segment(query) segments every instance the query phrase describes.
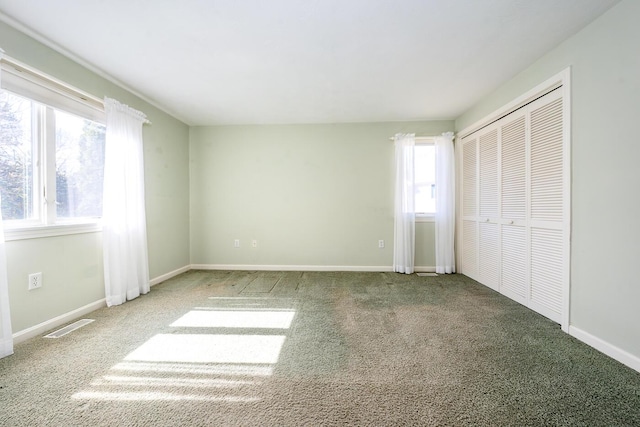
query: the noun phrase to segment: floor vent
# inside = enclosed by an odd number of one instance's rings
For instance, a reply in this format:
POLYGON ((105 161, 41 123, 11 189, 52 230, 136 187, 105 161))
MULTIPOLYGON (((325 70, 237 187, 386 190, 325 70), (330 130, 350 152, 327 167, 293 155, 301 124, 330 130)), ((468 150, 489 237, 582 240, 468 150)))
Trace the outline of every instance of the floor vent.
POLYGON ((95 321, 92 319, 81 319, 58 330, 49 334, 44 336, 44 338, 59 338, 80 328, 95 321))
POLYGON ((417 274, 417 276, 426 277, 434 277, 438 276, 438 274, 431 272, 420 272, 415 274, 417 274))

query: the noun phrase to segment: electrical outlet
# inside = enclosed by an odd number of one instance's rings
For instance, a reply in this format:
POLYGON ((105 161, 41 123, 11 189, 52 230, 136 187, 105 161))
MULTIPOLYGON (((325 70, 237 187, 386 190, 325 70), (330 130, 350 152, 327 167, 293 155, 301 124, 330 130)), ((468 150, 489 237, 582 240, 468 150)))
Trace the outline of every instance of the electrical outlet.
POLYGON ((385 247, 385 243, 384 240, 379 240, 378 242, 378 246, 379 248, 383 248, 385 247))
POLYGON ((252 246, 253 248, 257 248, 258 244, 257 240, 253 240, 252 242, 252 246))
POLYGON ((240 246, 240 241, 239 239, 235 239, 234 242, 234 246, 235 248, 239 248, 240 246))
POLYGON ((36 289, 42 287, 42 273, 41 272, 37 273, 29 274, 28 279, 28 289, 31 290, 36 289))

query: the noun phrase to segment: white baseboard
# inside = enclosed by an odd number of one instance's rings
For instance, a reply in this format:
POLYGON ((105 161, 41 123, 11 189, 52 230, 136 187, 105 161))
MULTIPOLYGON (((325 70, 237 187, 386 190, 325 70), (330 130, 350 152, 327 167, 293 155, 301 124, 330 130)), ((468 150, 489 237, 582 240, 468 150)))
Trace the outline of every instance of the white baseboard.
POLYGON ((225 264, 192 264, 190 269, 197 270, 226 270, 249 271, 345 271, 368 272, 388 272, 392 271, 392 266, 346 266, 342 265, 338 266, 314 265, 247 265, 225 264))
POLYGON ((28 339, 39 335, 47 331, 105 306, 106 306, 106 299, 102 299, 89 304, 41 323, 13 334, 13 340, 15 345, 28 339))
POLYGON ((640 372, 640 357, 633 355, 603 340, 580 329, 574 326, 569 326, 569 334, 588 345, 598 350, 608 356, 639 372, 640 372))
POLYGON ((187 265, 185 266, 180 268, 159 276, 154 278, 150 280, 150 286, 153 286, 167 280, 192 269, 192 265, 187 265))
MULTIPOLYGON (((227 264, 193 264, 189 267, 193 270, 223 270, 246 271, 337 271, 370 272, 393 272, 393 266, 357 266, 305 265, 249 265, 227 264)), ((436 266, 417 266, 413 268, 415 272, 436 272, 436 266)))

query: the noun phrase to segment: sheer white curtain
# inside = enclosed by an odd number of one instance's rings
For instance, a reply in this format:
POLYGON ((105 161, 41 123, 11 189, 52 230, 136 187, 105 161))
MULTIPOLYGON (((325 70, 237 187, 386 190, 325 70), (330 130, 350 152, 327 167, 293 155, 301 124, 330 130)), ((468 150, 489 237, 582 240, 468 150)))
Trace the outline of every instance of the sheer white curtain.
POLYGON ((454 236, 455 230, 455 160, 452 131, 435 138, 436 158, 436 213, 435 217, 436 227, 436 273, 440 274, 449 273, 455 273, 454 236))
MULTIPOLYGON (((8 286, 7 269, 5 243, 4 231, 1 210, 0 212, 0 358, 13 354, 13 343, 9 301, 8 286)), ((0 48, 0 60, 4 52, 0 48)), ((1 205, 1 193, 0 195, 0 207, 1 205)), ((1 81, 1 70, 0 72, 0 83, 1 81)))
POLYGON ((398 134, 394 136, 395 146, 395 197, 394 220, 394 254, 393 267, 395 272, 410 274, 414 271, 415 236, 414 179, 414 156, 415 134, 398 134))
MULTIPOLYGON (((13 344, 11 323, 9 301, 8 287, 7 268, 4 232, 1 211, 0 213, 0 358, 13 354, 13 344)), ((1 204, 1 194, 0 196, 0 206, 1 204)))
POLYGON ((144 174, 142 128, 146 118, 144 114, 112 99, 105 97, 106 125, 103 209, 103 245, 106 301, 108 306, 118 305, 148 292, 150 288, 149 281, 144 188, 144 174))

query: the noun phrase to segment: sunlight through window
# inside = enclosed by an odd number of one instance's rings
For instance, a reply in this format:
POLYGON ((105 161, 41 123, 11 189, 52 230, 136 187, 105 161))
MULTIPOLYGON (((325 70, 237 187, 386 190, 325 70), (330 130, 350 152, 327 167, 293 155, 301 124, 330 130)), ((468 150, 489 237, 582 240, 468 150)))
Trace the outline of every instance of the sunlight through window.
POLYGON ((246 365, 231 364, 217 365, 219 364, 204 365, 192 363, 156 363, 134 362, 120 362, 111 369, 116 371, 137 372, 156 372, 180 374, 209 375, 231 375, 261 377, 267 377, 273 375, 273 366, 267 365, 246 365))
POLYGON ((228 395, 222 396, 214 396, 198 395, 182 394, 162 392, 114 392, 94 391, 78 392, 71 397, 75 399, 100 400, 105 401, 210 401, 219 402, 242 403, 256 402, 261 399, 255 397, 233 396, 228 395))
POLYGON ((93 382, 92 385, 97 386, 112 385, 135 386, 152 386, 175 387, 213 388, 228 388, 259 384, 255 381, 241 380, 231 380, 216 378, 209 379, 197 378, 176 378, 137 377, 117 376, 104 376, 103 378, 93 382))
POLYGON ((257 376, 264 377, 273 375, 273 366, 269 365, 231 364, 211 364, 205 365, 201 364, 179 363, 157 363, 135 362, 122 362, 115 365, 111 370, 130 372, 148 372, 169 373, 182 374, 205 375, 245 376, 257 376))
POLYGON ((124 360, 129 361, 162 362, 211 363, 238 363, 261 364, 276 364, 286 337, 277 335, 219 335, 197 334, 158 334, 128 355, 124 360))
POLYGON ((258 328, 287 329, 290 327, 296 311, 290 310, 285 311, 249 310, 192 310, 170 325, 173 327, 202 327, 235 328, 258 328))
POLYGON ((241 298, 211 297, 218 302, 212 306, 200 306, 192 308, 169 326, 181 329, 169 334, 157 334, 129 353, 123 360, 112 367, 108 374, 97 378, 90 384, 91 388, 74 394, 72 399, 107 401, 191 401, 237 403, 248 403, 261 401, 260 392, 265 378, 273 375, 286 339, 284 331, 291 328, 296 312, 291 308, 292 300, 276 300, 261 298, 241 298), (216 328, 215 333, 193 333, 198 332, 214 332, 202 328, 216 328))

